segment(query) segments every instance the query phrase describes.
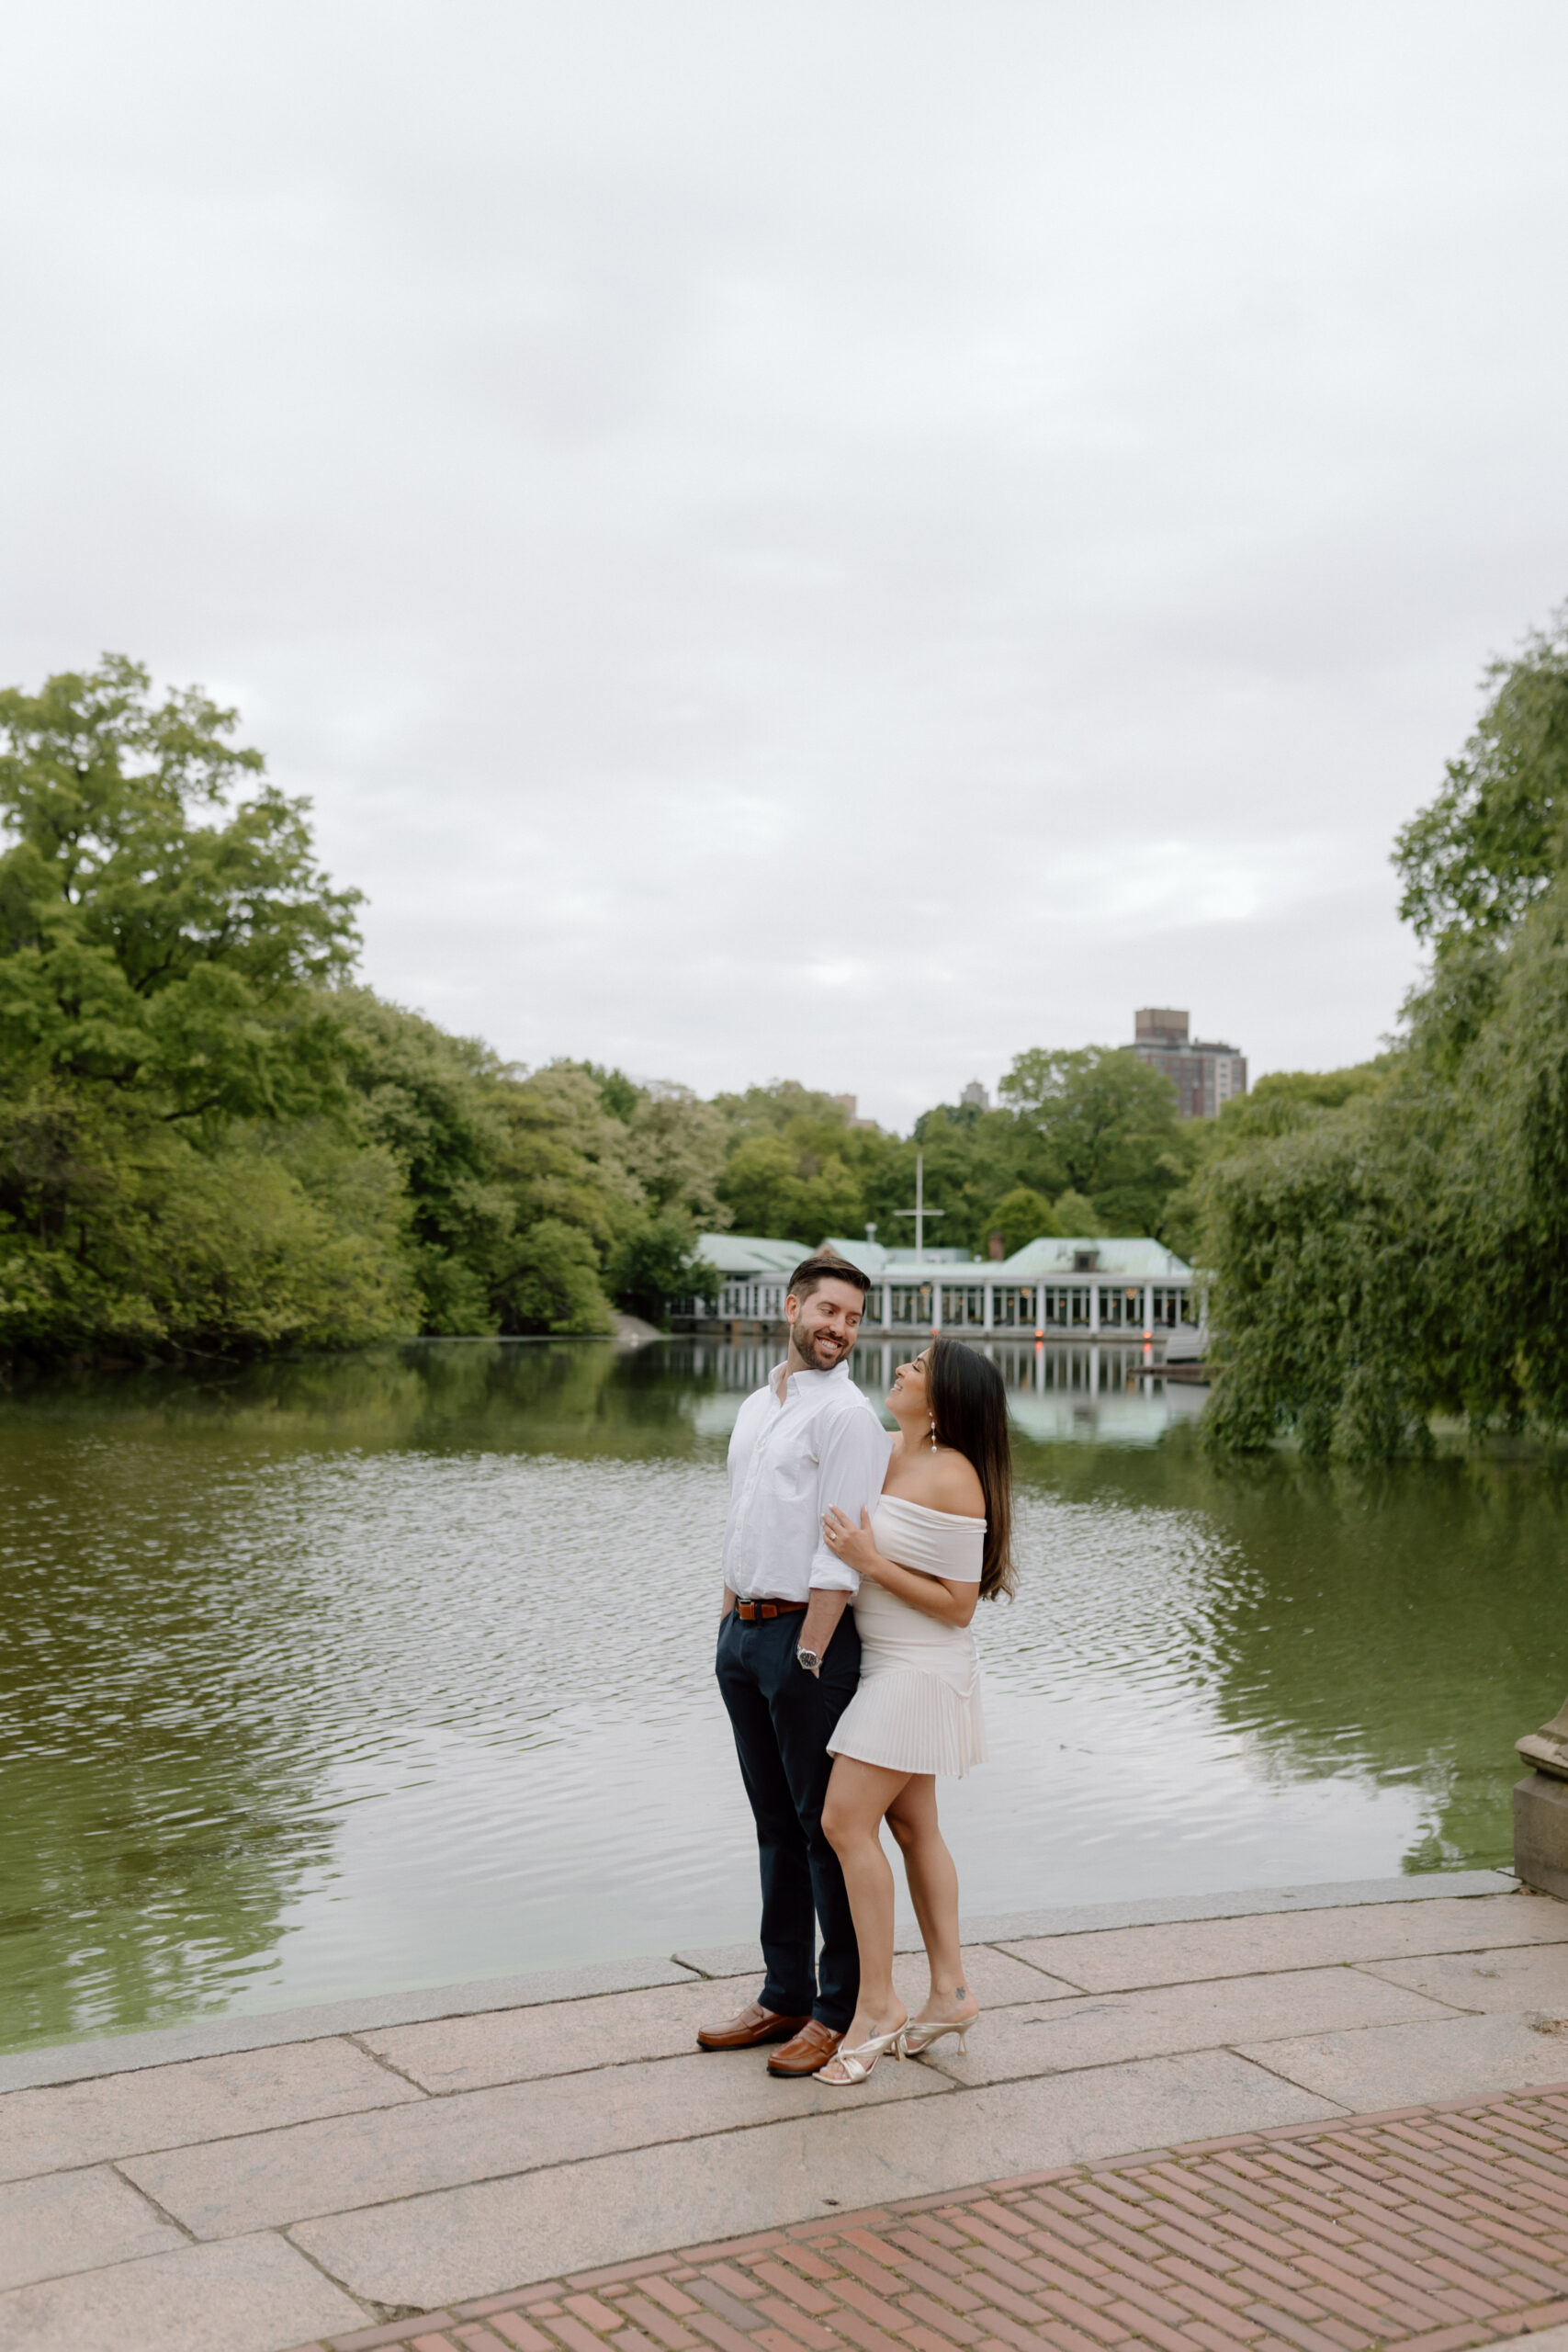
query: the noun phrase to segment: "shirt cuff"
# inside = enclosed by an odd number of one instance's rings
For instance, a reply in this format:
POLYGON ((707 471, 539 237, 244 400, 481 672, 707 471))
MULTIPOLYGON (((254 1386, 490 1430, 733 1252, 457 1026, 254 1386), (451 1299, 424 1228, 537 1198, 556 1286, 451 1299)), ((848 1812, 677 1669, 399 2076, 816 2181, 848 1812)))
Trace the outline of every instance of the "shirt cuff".
POLYGON ((820 1544, 812 1560, 808 1581, 810 1589, 840 1590, 852 1596, 858 1591, 861 1580, 857 1572, 846 1563, 838 1559, 820 1544))

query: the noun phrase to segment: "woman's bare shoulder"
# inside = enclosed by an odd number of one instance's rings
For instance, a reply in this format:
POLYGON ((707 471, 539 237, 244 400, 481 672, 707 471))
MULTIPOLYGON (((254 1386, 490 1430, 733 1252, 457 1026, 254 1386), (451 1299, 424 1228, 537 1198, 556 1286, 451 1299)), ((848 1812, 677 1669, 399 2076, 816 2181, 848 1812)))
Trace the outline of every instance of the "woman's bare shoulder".
POLYGON ((984 1517, 985 1510, 984 1491, 977 1473, 965 1455, 942 1447, 933 1453, 922 1449, 905 1454, 897 1463, 897 1491, 907 1499, 934 1510, 962 1516, 984 1517))

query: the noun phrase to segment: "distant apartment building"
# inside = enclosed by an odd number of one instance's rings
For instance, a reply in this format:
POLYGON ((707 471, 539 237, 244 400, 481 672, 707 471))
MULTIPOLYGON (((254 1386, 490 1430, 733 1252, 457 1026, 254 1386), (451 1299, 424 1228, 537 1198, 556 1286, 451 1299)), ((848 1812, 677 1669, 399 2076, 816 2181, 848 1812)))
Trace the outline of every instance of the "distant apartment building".
POLYGON ((1224 1102, 1247 1092, 1247 1066, 1245 1057, 1230 1044, 1190 1039, 1190 1014, 1184 1010, 1147 1008, 1135 1012, 1134 1053, 1171 1080, 1176 1089, 1179 1117, 1207 1118, 1215 1116, 1224 1102))
POLYGON ((960 1097, 961 1105, 985 1112, 990 1109, 989 1092, 978 1079, 970 1080, 963 1089, 960 1097))
POLYGON ((838 1110, 841 1112, 849 1126, 857 1130, 875 1130, 878 1122, 858 1116, 858 1097, 852 1093, 831 1094, 829 1099, 838 1110))

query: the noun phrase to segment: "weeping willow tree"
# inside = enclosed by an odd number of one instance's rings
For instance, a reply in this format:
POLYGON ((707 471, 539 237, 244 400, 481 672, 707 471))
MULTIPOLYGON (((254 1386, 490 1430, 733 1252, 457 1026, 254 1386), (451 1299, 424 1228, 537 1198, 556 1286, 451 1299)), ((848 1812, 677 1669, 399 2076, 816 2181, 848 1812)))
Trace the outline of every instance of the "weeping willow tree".
POLYGON ((1290 1436, 1309 1452, 1371 1460, 1428 1445, 1434 1414, 1463 1416, 1472 1430, 1559 1431, 1568 1422, 1568 609, 1510 661, 1493 666, 1480 721, 1434 800, 1401 831, 1393 854, 1404 885, 1401 912, 1432 953, 1428 978, 1407 1002, 1403 1040, 1336 1103, 1301 1093, 1222 1132, 1199 1187, 1202 1258, 1213 1271, 1217 1376, 1207 1428, 1216 1445, 1248 1448, 1290 1436))

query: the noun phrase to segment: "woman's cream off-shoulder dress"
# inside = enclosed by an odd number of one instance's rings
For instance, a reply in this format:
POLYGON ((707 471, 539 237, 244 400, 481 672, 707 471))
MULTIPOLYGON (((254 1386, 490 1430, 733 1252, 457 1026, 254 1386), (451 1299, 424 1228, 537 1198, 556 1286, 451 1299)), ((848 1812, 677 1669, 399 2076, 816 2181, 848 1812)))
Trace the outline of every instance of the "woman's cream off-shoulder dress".
MULTIPOLYGON (((857 1693, 839 1720, 828 1750, 894 1770, 961 1776, 987 1758, 977 1664, 971 1628, 944 1624, 922 1613, 864 1577, 852 1601, 862 1645, 862 1673, 857 1693)), ((916 1573, 978 1585, 982 1571, 986 1520, 943 1512, 885 1493, 873 1512, 872 1530, 878 1553, 916 1573)))

